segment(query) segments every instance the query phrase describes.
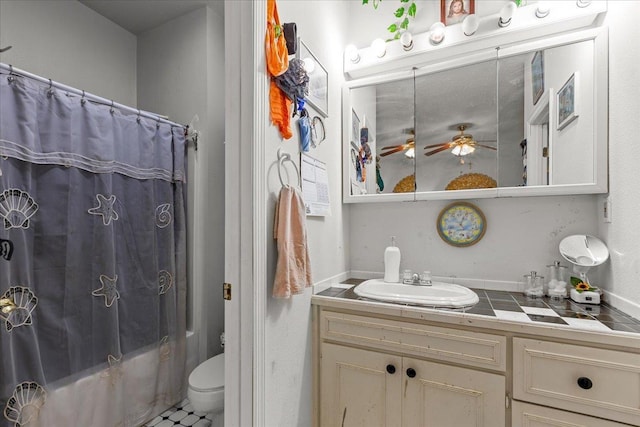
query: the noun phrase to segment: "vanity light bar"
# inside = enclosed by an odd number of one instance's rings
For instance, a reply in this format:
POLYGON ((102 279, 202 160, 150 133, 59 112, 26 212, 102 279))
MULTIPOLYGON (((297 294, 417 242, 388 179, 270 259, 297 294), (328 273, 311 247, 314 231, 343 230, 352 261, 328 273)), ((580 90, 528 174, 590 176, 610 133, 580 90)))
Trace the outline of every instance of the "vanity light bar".
POLYGON ((516 43, 536 38, 594 26, 599 16, 607 12, 607 1, 565 0, 563 1, 539 2, 517 8, 512 1, 498 13, 481 17, 472 15, 468 16, 462 24, 444 27, 440 22, 433 25, 428 32, 404 36, 401 40, 396 40, 385 43, 383 47, 378 46, 359 49, 352 46, 345 49, 344 62, 344 73, 348 80, 388 72, 400 71, 423 66, 497 47, 516 43))

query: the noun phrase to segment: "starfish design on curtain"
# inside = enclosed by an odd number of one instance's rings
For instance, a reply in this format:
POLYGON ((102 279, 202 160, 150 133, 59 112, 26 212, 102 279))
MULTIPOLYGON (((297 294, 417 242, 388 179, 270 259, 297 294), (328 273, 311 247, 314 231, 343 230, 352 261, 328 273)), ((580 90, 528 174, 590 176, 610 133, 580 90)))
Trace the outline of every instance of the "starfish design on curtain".
POLYGON ((123 374, 122 371, 122 356, 118 357, 112 356, 114 355, 109 354, 107 359, 109 366, 100 376, 102 378, 109 378, 112 385, 116 385, 115 384, 123 374))
POLYGON ((106 307, 111 307, 111 306, 115 300, 120 298, 119 292, 117 291, 116 284, 118 278, 117 274, 113 279, 105 275, 100 275, 100 280, 102 287, 97 289, 92 292, 92 295, 98 297, 103 296, 105 299, 105 303, 106 307))
POLYGON ((88 210, 88 213, 94 215, 102 215, 103 224, 106 226, 110 224, 112 220, 118 220, 118 215, 114 208, 114 205, 116 201, 116 196, 112 195, 108 198, 101 194, 96 194, 96 198, 98 202, 98 206, 88 210))

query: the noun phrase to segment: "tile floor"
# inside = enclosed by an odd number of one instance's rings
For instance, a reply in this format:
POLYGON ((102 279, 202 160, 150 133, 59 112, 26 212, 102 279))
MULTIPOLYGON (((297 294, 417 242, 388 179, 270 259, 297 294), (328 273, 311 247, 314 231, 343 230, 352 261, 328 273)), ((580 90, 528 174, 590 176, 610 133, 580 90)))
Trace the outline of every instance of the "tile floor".
POLYGON ((212 427, 212 415, 194 411, 187 398, 185 400, 171 408, 155 418, 143 426, 148 427, 212 427))

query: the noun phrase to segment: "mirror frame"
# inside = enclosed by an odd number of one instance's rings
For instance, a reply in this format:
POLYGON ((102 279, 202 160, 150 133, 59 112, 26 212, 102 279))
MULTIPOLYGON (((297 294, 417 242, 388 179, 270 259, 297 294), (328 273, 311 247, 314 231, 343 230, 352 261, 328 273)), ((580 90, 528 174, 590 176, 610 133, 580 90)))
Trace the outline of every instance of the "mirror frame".
MULTIPOLYGON (((590 40, 594 41, 594 114, 593 133, 594 151, 593 162, 594 182, 582 184, 541 185, 524 187, 501 187, 489 189, 425 191, 421 192, 351 195, 351 184, 349 180, 349 137, 352 107, 350 97, 351 89, 405 79, 413 78, 414 68, 404 65, 404 70, 351 80, 345 83, 342 90, 343 158, 343 203, 358 203, 429 200, 455 200, 489 198, 590 194, 608 193, 608 27, 597 27, 548 37, 517 41, 513 43, 487 47, 487 43, 482 43, 482 47, 463 56, 452 53, 452 58, 443 57, 443 52, 439 52, 439 61, 424 65, 414 71, 416 77, 464 65, 468 65, 492 59, 501 59, 538 50, 547 49, 590 40)), ((528 139, 533 131, 528 116, 525 120, 525 134, 528 139)), ((556 95, 547 89, 542 97, 553 97, 556 95)))

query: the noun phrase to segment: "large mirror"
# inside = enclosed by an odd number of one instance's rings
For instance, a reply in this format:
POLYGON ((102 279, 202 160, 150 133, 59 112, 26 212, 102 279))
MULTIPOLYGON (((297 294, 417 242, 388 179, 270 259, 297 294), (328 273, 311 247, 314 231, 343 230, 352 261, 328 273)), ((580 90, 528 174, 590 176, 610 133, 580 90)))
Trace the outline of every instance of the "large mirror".
POLYGON ((399 200, 454 199, 540 195, 599 193, 606 192, 606 134, 607 118, 606 31, 590 30, 513 46, 506 46, 442 63, 348 83, 343 93, 345 153, 345 202, 399 200))

